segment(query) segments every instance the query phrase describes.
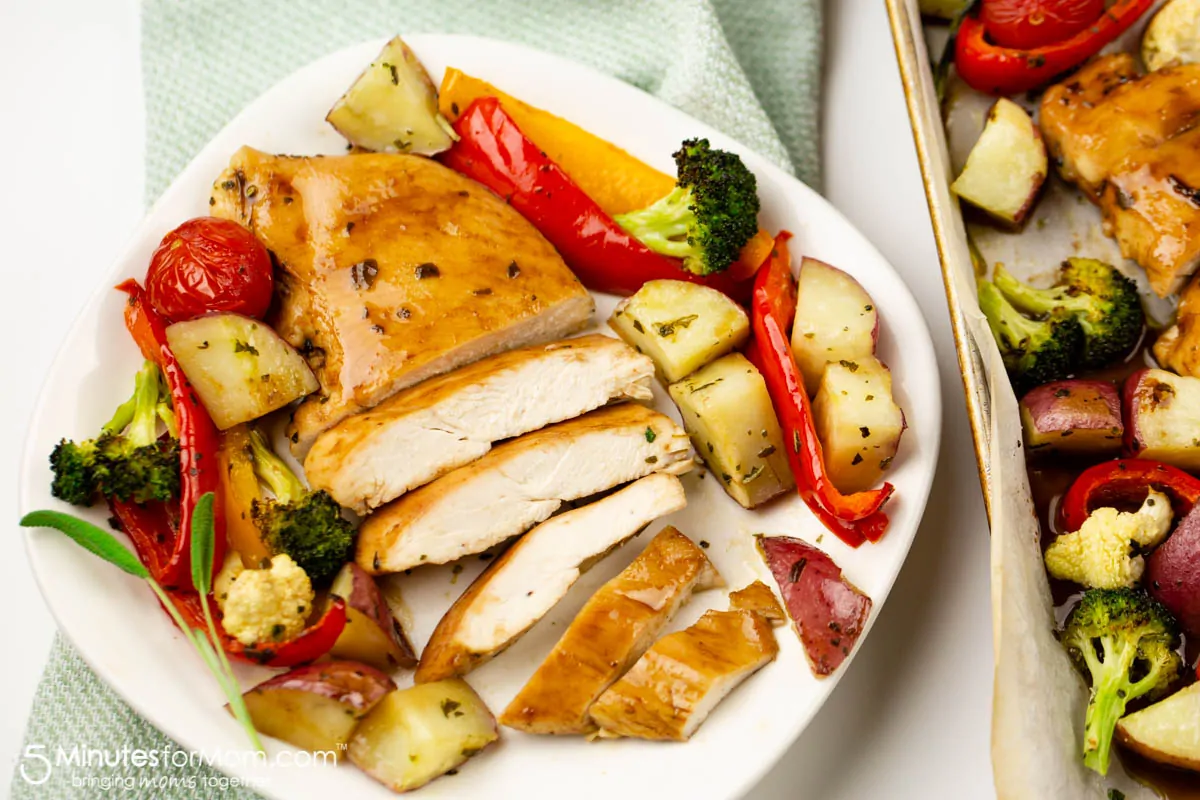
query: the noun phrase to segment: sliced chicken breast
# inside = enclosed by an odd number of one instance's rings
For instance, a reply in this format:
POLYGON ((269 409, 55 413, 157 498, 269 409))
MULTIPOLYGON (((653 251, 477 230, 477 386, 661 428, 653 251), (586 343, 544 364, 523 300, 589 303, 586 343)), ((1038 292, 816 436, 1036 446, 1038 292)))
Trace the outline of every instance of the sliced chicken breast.
POLYGON ((312 157, 276 156, 243 147, 213 184, 210 213, 245 224, 278 259, 279 309, 273 323, 282 336, 306 355, 322 389, 297 408, 290 433, 295 454, 303 455, 319 433, 354 413, 371 408, 397 391, 501 351, 560 339, 584 327, 591 319, 594 301, 547 240, 502 198, 432 159, 409 155, 379 153, 312 157))
POLYGON ((1181 296, 1176 317, 1176 322, 1161 335, 1155 343, 1153 351, 1157 360, 1164 368, 1171 369, 1182 375, 1200 377, 1200 278, 1195 278, 1181 296))
POLYGON ((589 335, 493 356, 396 394, 373 409, 345 420, 317 438, 303 465, 311 486, 326 490, 340 504, 363 514, 486 454, 493 444, 623 399, 650 400, 654 362, 619 340, 601 335, 589 335))
POLYGON ((1152 288, 1162 297, 1179 291, 1200 264, 1200 128, 1193 128, 1153 147, 1132 152, 1126 160, 1110 174, 1098 201, 1104 216, 1103 231, 1116 240, 1124 257, 1134 260, 1146 270, 1152 288))
POLYGON ((1100 56, 1060 83, 1046 89, 1040 104, 1039 123, 1050 153, 1058 164, 1062 176, 1095 196, 1107 178, 1136 150, 1153 147, 1196 125, 1200 99, 1200 65, 1188 65, 1159 70, 1142 77, 1133 55, 1126 53, 1100 56))
POLYGON ((1200 128, 1200 64, 1174 66, 1141 75, 1131 54, 1116 54, 1099 57, 1044 93, 1040 108, 1040 128, 1062 176, 1075 183, 1100 205, 1104 219, 1104 232, 1117 240, 1123 256, 1136 260, 1146 271, 1152 288, 1162 297, 1177 292, 1200 264, 1200 128))
POLYGON ((647 476, 594 503, 555 516, 525 534, 473 582, 440 621, 422 655, 414 678, 418 683, 436 681, 463 675, 486 662, 517 640, 562 599, 584 571, 656 519, 686 507, 686 497, 682 483, 673 475, 661 473, 647 476))
MULTIPOLYGON (((603 738, 630 737, 654 740, 687 741, 721 700, 740 684, 776 657, 778 650, 770 616, 782 617, 782 612, 768 588, 763 586, 774 608, 764 608, 765 613, 738 607, 738 595, 731 596, 731 610, 725 611, 709 610, 692 626, 658 640, 624 676, 609 688, 590 709, 590 716, 599 727, 599 736, 603 738)), ((756 589, 747 604, 756 608, 765 597, 756 589)))
POLYGON ((519 534, 552 516, 564 503, 593 495, 655 472, 682 474, 693 467, 687 434, 668 417, 638 404, 628 403, 594 411, 575 419, 559 423, 501 444, 476 461, 459 468, 379 509, 364 521, 359 532, 356 560, 364 569, 375 574, 400 571, 423 564, 446 563, 479 552, 519 534))
POLYGON ((721 585, 721 578, 701 548, 673 527, 664 528, 631 564, 603 587, 588 601, 545 660, 500 717, 501 724, 531 733, 567 735, 589 733, 597 728, 587 713, 593 702, 641 656, 693 592, 721 585))
POLYGON ((761 581, 756 581, 731 593, 729 599, 729 609, 735 611, 752 611, 761 615, 775 626, 781 625, 787 621, 787 616, 778 599, 768 585, 761 581))

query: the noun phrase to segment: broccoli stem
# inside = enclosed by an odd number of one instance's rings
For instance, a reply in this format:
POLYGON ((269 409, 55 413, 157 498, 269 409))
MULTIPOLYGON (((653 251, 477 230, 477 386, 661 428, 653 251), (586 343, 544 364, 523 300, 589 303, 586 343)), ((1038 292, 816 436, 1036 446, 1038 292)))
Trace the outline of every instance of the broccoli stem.
POLYGON ((133 399, 134 409, 126 429, 124 438, 129 448, 134 449, 154 444, 158 439, 158 427, 160 398, 159 387, 159 370, 154 362, 147 360, 135 378, 135 388, 133 399))
POLYGON ((281 458, 271 449, 261 431, 256 428, 250 431, 250 444, 255 475, 268 486, 279 503, 284 504, 300 502, 307 493, 307 489, 281 458))
POLYGON ((1102 775, 1106 775, 1109 765, 1113 735, 1117 721, 1124 715, 1128 698, 1138 696, 1141 692, 1132 692, 1128 677, 1137 653, 1137 643, 1123 642, 1118 645, 1109 636, 1101 639, 1105 659, 1101 663, 1093 656, 1085 659, 1093 676, 1092 696, 1086 712, 1084 737, 1084 761, 1086 766, 1102 775))
POLYGON ((1058 309, 1064 310, 1080 317, 1081 324, 1087 324, 1094 300, 1086 294, 1073 295, 1060 289, 1036 289, 1021 282, 1008 273, 1002 266, 996 265, 993 281, 1002 294, 1017 308, 1028 313, 1037 314, 1048 314, 1058 309))
POLYGON ((655 252, 680 259, 694 252, 694 248, 687 240, 688 230, 696 224, 695 214, 691 208, 692 198, 690 188, 677 186, 671 192, 645 208, 613 217, 619 226, 655 252))
POLYGON ((978 292, 980 307, 987 319, 989 326, 996 338, 1015 350, 1020 350, 1039 330, 1041 323, 1029 319, 1017 311, 1004 297, 994 283, 981 281, 978 292))
POLYGON ((137 396, 136 392, 132 395, 117 408, 113 416, 102 428, 102 433, 113 435, 118 435, 128 427, 133 420, 136 407, 137 396))

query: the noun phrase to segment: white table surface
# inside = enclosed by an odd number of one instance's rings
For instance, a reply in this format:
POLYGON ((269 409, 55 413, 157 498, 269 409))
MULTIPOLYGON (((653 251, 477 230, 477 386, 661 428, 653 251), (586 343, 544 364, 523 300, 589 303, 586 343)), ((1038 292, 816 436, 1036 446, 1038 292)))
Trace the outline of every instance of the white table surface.
MULTIPOLYGON (((882 797, 981 800, 994 796, 988 753, 992 666, 987 559, 987 530, 936 254, 883 4, 877 0, 828 0, 824 127, 825 193, 877 246, 905 278, 929 320, 942 370, 945 422, 940 468, 920 533, 880 619, 838 690, 780 764, 749 796, 757 800, 845 800, 882 797)), ((9 367, 0 396, 0 486, 0 519, 10 520, 8 534, 0 538, 0 601, 4 645, 0 668, 0 796, 8 793, 8 769, 17 757, 28 712, 55 628, 26 564, 16 507, 19 454, 40 386, 68 325, 141 216, 143 132, 137 0, 54 0, 46 2, 1 1, 0 6, 0 146, 7 176, 0 198, 0 335, 9 367)))

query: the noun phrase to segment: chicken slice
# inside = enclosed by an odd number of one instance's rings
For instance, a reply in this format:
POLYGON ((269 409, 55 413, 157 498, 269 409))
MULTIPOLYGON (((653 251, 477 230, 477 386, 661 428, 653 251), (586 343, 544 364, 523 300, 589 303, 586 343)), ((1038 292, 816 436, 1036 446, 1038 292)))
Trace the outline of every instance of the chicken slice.
POLYGON ((1178 292, 1200 263, 1200 126, 1182 133, 1153 147, 1132 152, 1110 175, 1101 193, 1099 202, 1104 216, 1104 231, 1118 242, 1123 256, 1137 261, 1146 271, 1152 288, 1162 297, 1178 292))
POLYGON ((669 418, 634 402, 597 410, 576 419, 558 423, 498 445, 480 459, 459 468, 379 509, 364 521, 359 532, 356 558, 361 567, 374 574, 395 572, 421 565, 446 563, 479 552, 519 534, 550 517, 566 502, 587 497, 655 472, 684 473, 693 467, 687 434, 669 418))
POLYGON ((1200 277, 1193 280, 1181 296, 1175 324, 1160 335, 1153 348, 1154 356, 1163 367, 1184 375, 1200 378, 1200 277))
POLYGON ((627 568, 603 586, 590 598, 542 664, 500 716, 501 724, 533 734, 584 734, 596 729, 587 712, 597 698, 641 656, 693 592, 721 585, 721 578, 701 548, 670 525, 662 530, 627 568))
POLYGON ((306 354, 322 389, 297 408, 292 429, 293 451, 302 456, 319 433, 352 414, 372 407, 397 391, 500 351, 563 338, 588 324, 594 307, 592 298, 541 234, 515 210, 488 190, 431 159, 401 154, 366 154, 306 157, 274 156, 244 146, 212 186, 211 214, 243 223, 272 251, 278 263, 280 308, 273 322, 283 337, 306 354))
POLYGON ((786 614, 772 590, 763 581, 755 581, 740 589, 731 593, 729 599, 730 610, 737 611, 752 611, 761 615, 775 626, 781 625, 788 620, 786 614))
POLYGON ((557 515, 529 531, 481 574, 442 618, 422 654, 415 676, 416 683, 436 681, 466 674, 491 659, 518 639, 564 597, 584 571, 656 519, 686 507, 686 497, 682 483, 675 476, 661 473, 647 476, 594 503, 557 515))
POLYGON ((370 411, 348 418, 317 438, 304 463, 306 475, 313 488, 326 490, 340 504, 363 514, 486 454, 493 444, 596 409, 615 399, 650 400, 654 362, 617 339, 597 334, 503 353, 427 381, 396 394, 370 411))
POLYGON ((1051 156, 1057 161, 1063 179, 1076 183, 1093 197, 1098 195, 1103 183, 1134 151, 1156 146, 1200 122, 1200 65, 1190 65, 1159 70, 1142 77, 1132 54, 1120 53, 1099 57, 1062 82, 1046 90, 1040 103, 1039 123, 1051 156))
POLYGON ((776 657, 779 648, 772 629, 772 619, 781 620, 784 613, 768 587, 758 581, 732 595, 730 611, 709 610, 692 626, 659 639, 620 680, 607 689, 590 709, 590 717, 598 725, 600 738, 635 737, 641 739, 687 741, 720 701, 744 681, 776 657))
POLYGON ((1102 208, 1105 233, 1116 239, 1124 256, 1135 260, 1146 270, 1152 289, 1162 297, 1178 291, 1200 263, 1200 128, 1200 65, 1186 65, 1162 69, 1140 77, 1132 55, 1116 54, 1096 59, 1067 80, 1046 90, 1040 106, 1040 127, 1063 177, 1078 184, 1102 208))

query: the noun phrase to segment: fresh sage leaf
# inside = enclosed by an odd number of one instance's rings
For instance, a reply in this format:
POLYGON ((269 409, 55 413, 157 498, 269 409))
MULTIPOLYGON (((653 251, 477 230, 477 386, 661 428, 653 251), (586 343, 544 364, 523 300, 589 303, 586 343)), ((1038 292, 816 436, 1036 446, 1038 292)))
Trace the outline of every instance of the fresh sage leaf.
MULTIPOLYGON (((136 557, 108 532, 87 521, 66 513, 41 509, 26 515, 19 523, 24 527, 53 529, 62 532, 82 547, 127 573, 145 580, 187 640, 192 646, 213 675, 229 702, 230 709, 245 731, 253 747, 261 752, 264 748, 248 712, 238 684, 223 649, 207 602, 201 602, 209 633, 192 629, 180 612, 173 599, 154 579, 136 557)), ((197 590, 205 595, 209 594, 212 576, 214 529, 213 515, 214 495, 210 492, 200 498, 194 510, 192 532, 192 576, 197 590)))
POLYGON ((149 573, 139 560, 110 533, 87 521, 66 513, 49 510, 39 510, 27 514, 20 522, 21 527, 34 528, 49 528, 61 532, 95 555, 133 576, 145 579, 150 577, 149 573))
POLYGON ((194 506, 191 528, 191 568, 193 584, 199 594, 208 595, 211 590, 215 532, 214 525, 214 504, 215 496, 211 491, 201 496, 194 506))

